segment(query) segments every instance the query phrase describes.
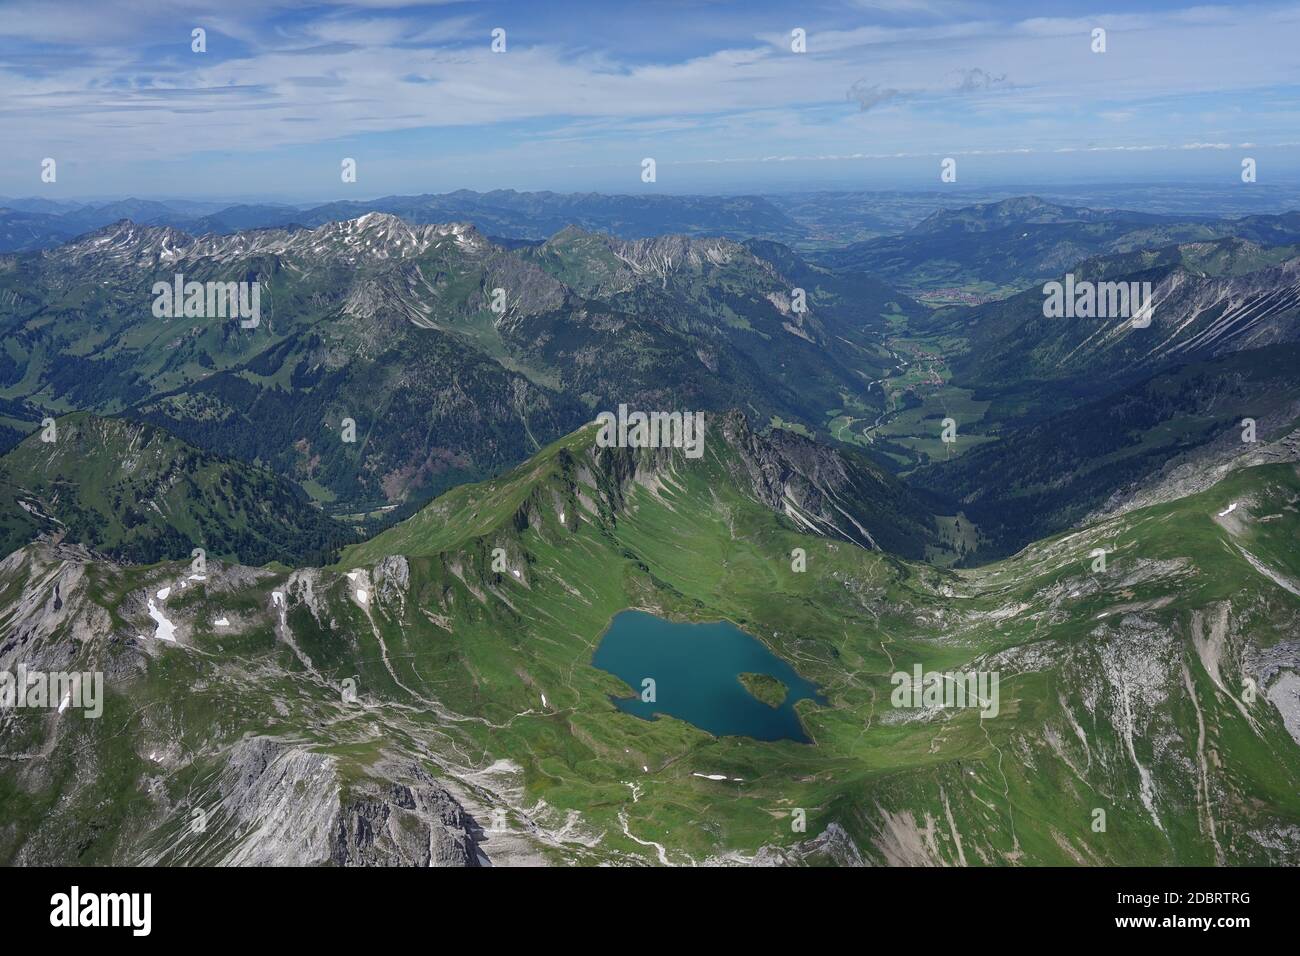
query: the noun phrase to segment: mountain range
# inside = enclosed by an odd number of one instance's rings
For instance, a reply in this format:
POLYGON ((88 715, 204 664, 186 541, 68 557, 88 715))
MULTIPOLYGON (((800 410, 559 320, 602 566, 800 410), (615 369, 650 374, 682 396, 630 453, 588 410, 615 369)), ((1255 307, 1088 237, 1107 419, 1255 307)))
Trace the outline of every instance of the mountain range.
POLYGON ((883 374, 886 359, 871 331, 893 316, 920 315, 920 306, 870 277, 843 277, 807 263, 781 244, 669 236, 629 242, 568 227, 534 248, 506 249, 466 224, 414 227, 392 215, 375 213, 313 229, 262 230, 197 238, 168 227, 118 223, 55 249, 0 259, 0 323, 8 345, 0 367, 0 396, 39 408, 134 414, 208 450, 271 466, 296 480, 335 514, 397 510, 463 480, 485 477, 617 403, 714 410, 740 406, 762 421, 778 418, 816 429, 828 410, 850 400, 869 404, 868 379, 883 374), (181 274, 188 281, 257 281, 262 289, 260 324, 158 317, 148 290, 181 274), (340 440, 344 418, 357 423, 357 441, 340 440))
POLYGON ((1030 196, 961 208, 939 210, 898 236, 881 237, 818 252, 815 259, 831 269, 866 271, 915 295, 926 293, 943 305, 958 289, 983 297, 999 297, 1046 281, 1085 259, 1230 238, 1271 245, 1293 244, 1300 241, 1300 214, 1251 215, 1234 218, 1194 217, 1064 206, 1030 196))
MULTIPOLYGON (((63 706, 0 714, 0 861, 18 864, 203 864, 1300 865, 1300 398, 1299 213, 1223 218, 1059 205, 1029 195, 933 212, 882 210, 876 224, 912 221, 902 233, 828 248, 809 207, 786 201, 458 193, 310 209, 142 205, 63 242, 0 254, 0 669, 101 672, 106 683, 102 718, 63 706), (727 621, 816 690, 791 705, 773 676, 740 673, 737 686, 767 708, 789 707, 801 739, 714 733, 666 708, 646 720, 625 708, 646 686, 595 665, 593 655, 628 608, 680 626, 727 621), (610 446, 596 417, 619 408, 703 413, 700 455, 679 448, 610 446), (1151 319, 1048 315, 1045 282, 1150 283, 1151 319), (256 322, 158 309, 156 288, 182 283, 258 283, 256 322), (1000 675, 1000 689, 980 706, 900 706, 898 674, 1000 675), (473 214, 421 221, 453 207, 473 214)), ((98 216, 101 209, 47 205, 17 211, 25 216, 98 216)))
POLYGON ((251 229, 317 226, 379 212, 395 215, 415 225, 471 220, 487 234, 513 240, 541 240, 570 225, 629 239, 676 233, 739 238, 758 236, 789 242, 802 238, 807 230, 766 199, 758 196, 724 197, 709 196, 570 194, 497 190, 483 193, 460 189, 449 193, 343 201, 303 207, 280 204, 228 204, 129 199, 95 203, 0 198, 0 253, 46 249, 127 218, 140 225, 168 226, 198 235, 235 233, 251 229))

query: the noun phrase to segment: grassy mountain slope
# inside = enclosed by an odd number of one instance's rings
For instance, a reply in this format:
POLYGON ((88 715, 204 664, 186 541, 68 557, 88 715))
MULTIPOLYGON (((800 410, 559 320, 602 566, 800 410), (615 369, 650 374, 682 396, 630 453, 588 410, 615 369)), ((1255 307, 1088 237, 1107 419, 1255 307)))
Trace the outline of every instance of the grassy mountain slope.
POLYGON ((952 497, 979 526, 983 540, 973 557, 985 560, 1013 553, 1033 540, 1078 524, 1103 505, 1151 485, 1162 474, 1176 473, 1183 463, 1209 469, 1257 447, 1243 441, 1243 420, 1255 421, 1255 440, 1261 445, 1300 429, 1300 347, 1290 345, 1242 352, 1167 369, 1137 384, 1023 426, 1006 429, 995 440, 980 445, 957 458, 937 462, 910 474, 909 481, 952 497))
POLYGON ((291 564, 322 560, 354 537, 349 530, 316 510, 296 486, 271 472, 203 452, 150 425, 77 413, 57 419, 54 442, 44 442, 39 430, 0 458, 0 498, 6 503, 0 529, 0 553, 7 554, 46 531, 119 560, 150 563, 165 559, 188 559, 193 548, 202 548, 213 557, 260 564, 275 560, 291 564))
MULTIPOLYGON (((501 862, 862 862, 915 864, 1294 863, 1300 860, 1300 654, 1291 635, 1300 616, 1300 476, 1292 464, 1248 469, 1199 494, 1130 513, 1032 546, 1009 560, 975 571, 947 572, 862 547, 825 523, 851 528, 830 479, 799 485, 790 453, 754 447, 737 423, 711 432, 703 458, 592 448, 592 429, 574 433, 497 482, 458 489, 406 522, 349 551, 335 568, 275 573, 228 567, 163 604, 178 641, 156 641, 144 599, 176 578, 179 567, 119 568, 33 545, 0 564, 0 625, 34 635, 20 651, 29 662, 61 660, 110 672, 104 719, 46 713, 3 725, 6 763, 0 769, 0 860, 188 862, 277 857, 348 863, 357 846, 339 822, 361 814, 385 846, 397 841, 384 806, 402 803, 419 835, 501 862), (828 703, 798 705, 811 744, 714 737, 672 717, 647 722, 619 711, 607 699, 630 689, 589 662, 610 617, 629 606, 678 620, 733 620, 819 685, 828 703), (986 720, 970 709, 923 711, 890 707, 891 672, 977 668, 1001 673, 1000 713, 986 720), (420 802, 382 797, 386 780, 427 795, 420 802), (807 549, 807 572, 792 570, 792 549, 807 549), (1108 551, 1106 571, 1091 571, 1094 548, 1108 551), (202 834, 188 825, 195 808, 208 812, 202 834)), ((20 653, 5 646, 0 667, 20 653)))

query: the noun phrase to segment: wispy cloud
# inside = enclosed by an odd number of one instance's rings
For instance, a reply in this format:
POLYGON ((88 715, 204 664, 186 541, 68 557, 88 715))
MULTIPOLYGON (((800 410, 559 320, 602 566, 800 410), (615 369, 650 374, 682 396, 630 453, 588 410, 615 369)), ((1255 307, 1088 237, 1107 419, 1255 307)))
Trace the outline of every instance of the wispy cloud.
POLYGON ((1104 143, 1279 142, 1296 125, 1300 7, 1293 4, 1170 7, 1141 13, 1009 18, 997 4, 902 1, 791 9, 784 19, 807 30, 807 53, 793 52, 788 30, 754 30, 755 22, 784 18, 724 4, 692 11, 687 25, 665 21, 665 9, 564 2, 548 16, 534 4, 329 3, 179 0, 162 8, 146 0, 69 1, 56 7, 36 0, 13 0, 0 22, 0 122, 5 125, 4 166, 14 180, 30 179, 40 156, 60 156, 87 181, 114 173, 119 180, 163 162, 240 169, 245 177, 263 175, 268 159, 333 167, 341 150, 393 157, 417 143, 425 163, 475 150, 509 166, 636 162, 651 149, 665 163, 748 153, 761 141, 767 155, 854 155, 865 136, 890 155, 994 151, 1014 142, 1045 155, 1104 143), (1107 53, 1092 53, 1089 33, 1098 25, 1110 31, 1107 53), (190 52, 190 30, 199 25, 208 31, 207 53, 190 52), (507 29, 507 53, 491 52, 490 30, 507 29))
POLYGON ((905 99, 910 95, 897 89, 889 88, 883 88, 877 84, 867 84, 864 80, 859 80, 850 87, 846 94, 846 98, 858 103, 860 110, 867 111, 881 105, 905 99))

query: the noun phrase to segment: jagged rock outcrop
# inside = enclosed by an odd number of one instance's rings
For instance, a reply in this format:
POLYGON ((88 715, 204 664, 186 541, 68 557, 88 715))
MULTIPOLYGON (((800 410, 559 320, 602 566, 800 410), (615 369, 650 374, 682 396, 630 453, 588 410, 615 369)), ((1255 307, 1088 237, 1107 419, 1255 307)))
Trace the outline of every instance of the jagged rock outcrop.
POLYGON ((899 482, 859 456, 824 445, 778 428, 763 436, 755 432, 741 413, 733 411, 722 417, 718 427, 726 440, 737 449, 744 474, 737 477, 747 483, 758 500, 793 520, 802 530, 847 540, 867 548, 883 548, 910 556, 919 554, 925 543, 935 539, 934 517, 924 503, 914 498, 899 482), (880 526, 872 526, 872 517, 881 517, 880 526))
POLYGON ((411 773, 412 782, 364 788, 374 793, 354 796, 339 810, 332 840, 330 862, 340 866, 425 866, 448 867, 477 866, 486 861, 473 835, 479 828, 450 793, 441 787, 419 767, 413 767, 411 773))
POLYGON ((847 831, 837 823, 831 822, 823 832, 809 840, 783 847, 765 845, 755 856, 752 862, 753 866, 864 866, 869 865, 847 831))
POLYGON ((343 783, 335 756, 266 737, 253 737, 238 742, 230 751, 213 790, 194 802, 206 813, 203 829, 189 832, 165 858, 166 862, 288 866, 476 866, 485 860, 473 835, 479 828, 452 795, 419 766, 386 766, 380 776, 343 783))

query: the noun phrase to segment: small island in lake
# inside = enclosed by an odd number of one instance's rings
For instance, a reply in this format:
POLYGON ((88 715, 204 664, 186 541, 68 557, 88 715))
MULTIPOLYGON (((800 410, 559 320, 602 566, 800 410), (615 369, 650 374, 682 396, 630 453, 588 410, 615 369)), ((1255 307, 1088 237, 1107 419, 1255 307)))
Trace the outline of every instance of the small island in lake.
POLYGON ((783 682, 776 678, 766 674, 752 673, 742 673, 737 676, 741 683, 752 696, 763 703, 773 708, 779 708, 784 702, 788 693, 788 688, 783 682))

